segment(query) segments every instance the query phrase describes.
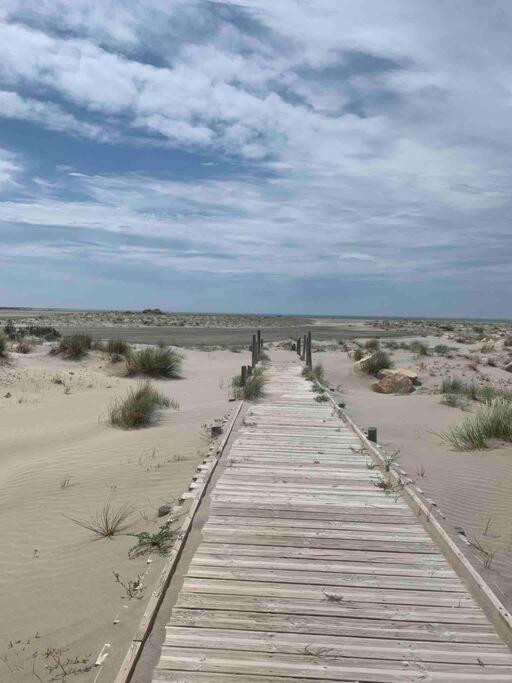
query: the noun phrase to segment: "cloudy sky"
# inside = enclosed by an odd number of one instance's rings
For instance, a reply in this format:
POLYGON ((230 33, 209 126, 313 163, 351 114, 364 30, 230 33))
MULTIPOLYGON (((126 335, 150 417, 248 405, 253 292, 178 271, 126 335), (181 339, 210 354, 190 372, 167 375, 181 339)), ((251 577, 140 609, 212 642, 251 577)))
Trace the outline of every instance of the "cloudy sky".
POLYGON ((472 316, 479 317, 512 316, 512 197, 512 4, 505 0, 143 0, 2 0, 0 7, 0 305, 139 308, 151 305, 173 310, 472 316))

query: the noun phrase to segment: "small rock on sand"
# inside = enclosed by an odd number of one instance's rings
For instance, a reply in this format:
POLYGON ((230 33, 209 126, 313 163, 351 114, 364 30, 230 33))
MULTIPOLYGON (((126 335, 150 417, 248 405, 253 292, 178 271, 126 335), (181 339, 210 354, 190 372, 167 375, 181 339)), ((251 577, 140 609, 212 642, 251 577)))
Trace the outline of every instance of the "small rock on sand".
POLYGON ((382 377, 380 380, 372 385, 372 390, 378 393, 389 394, 410 394, 413 390, 413 383, 409 377, 399 374, 395 374, 382 377))
POLYGON ((161 517, 168 515, 171 511, 171 506, 168 504, 164 504, 159 507, 158 512, 158 516, 161 517))

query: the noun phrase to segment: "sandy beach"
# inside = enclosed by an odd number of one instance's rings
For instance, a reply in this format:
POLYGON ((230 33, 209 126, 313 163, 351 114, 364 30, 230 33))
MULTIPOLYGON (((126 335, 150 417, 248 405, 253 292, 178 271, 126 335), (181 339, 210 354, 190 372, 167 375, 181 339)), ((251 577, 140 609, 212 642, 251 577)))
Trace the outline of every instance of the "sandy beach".
MULTIPOLYGON (((234 404, 228 401, 229 380, 248 359, 248 354, 219 351, 212 353, 187 351, 183 365, 183 379, 174 381, 153 380, 158 389, 179 403, 180 411, 164 410, 158 424, 145 429, 124 431, 108 424, 106 411, 113 399, 138 382, 121 376, 120 364, 110 364, 107 355, 93 351, 82 361, 72 361, 49 355, 46 344, 25 355, 10 352, 9 362, 0 367, 0 482, 3 491, 0 504, 0 534, 4 542, 0 559, 0 681, 53 680, 60 670, 50 672, 44 667, 55 663, 41 654, 49 648, 61 651, 61 659, 79 660, 69 668, 80 670, 91 666, 106 643, 111 644, 98 681, 112 681, 159 574, 163 560, 157 553, 130 560, 127 553, 137 540, 131 534, 147 531, 154 533, 167 518, 157 518, 159 505, 171 502, 186 491, 199 461, 210 445, 202 436, 201 425, 229 417, 234 404), (111 539, 99 538, 69 519, 87 520, 108 502, 114 507, 133 506, 127 530, 111 539), (125 583, 141 575, 142 592, 130 600, 124 587, 115 581, 114 570, 125 583)), ((96 681, 97 667, 74 676, 74 680, 96 681)))

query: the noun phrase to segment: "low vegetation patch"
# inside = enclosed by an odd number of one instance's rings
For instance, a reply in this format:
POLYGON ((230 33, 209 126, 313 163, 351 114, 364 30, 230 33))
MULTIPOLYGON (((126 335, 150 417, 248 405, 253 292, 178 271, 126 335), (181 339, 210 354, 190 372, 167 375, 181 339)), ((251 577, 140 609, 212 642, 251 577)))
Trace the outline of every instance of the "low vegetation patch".
POLYGON ((319 403, 327 402, 330 400, 325 392, 324 393, 320 393, 315 397, 315 401, 319 403))
POLYGON ((465 411, 468 407, 468 403, 467 399, 463 396, 459 394, 447 393, 442 396, 441 403, 447 406, 459 408, 465 411))
POLYGON ((323 382, 324 380, 324 369, 320 362, 318 363, 311 369, 307 366, 303 368, 302 374, 306 379, 310 381, 314 381, 323 382))
POLYGON ((409 350, 414 353, 420 356, 425 356, 429 355, 429 348, 424 342, 418 341, 414 341, 409 344, 409 350))
POLYGON ((143 532, 138 534, 133 534, 137 539, 136 545, 131 548, 128 553, 130 559, 136 558, 156 551, 161 555, 165 555, 173 544, 176 539, 177 534, 177 530, 171 528, 175 520, 171 519, 161 526, 157 532, 153 534, 147 532, 143 532))
POLYGON ((361 369, 364 373, 374 376, 377 376, 380 371, 384 369, 388 369, 393 367, 393 363, 390 357, 386 352, 380 350, 376 352, 362 364, 361 369))
POLYGON ((445 356, 446 355, 450 352, 450 348, 448 345, 444 344, 436 344, 438 345, 434 346, 433 350, 436 354, 445 356))
POLYGON ((353 353, 353 357, 354 361, 358 361, 362 359, 364 356, 365 355, 362 348, 360 347, 356 347, 353 353))
POLYGON ((73 518, 68 518, 78 525, 104 538, 110 538, 115 535, 121 533, 130 526, 128 519, 134 512, 134 508, 130 505, 126 504, 118 508, 114 508, 110 502, 107 502, 104 507, 88 520, 81 520, 73 518))
POLYGON ((376 339, 370 339, 365 342, 364 347, 369 350, 372 351, 376 351, 380 348, 380 344, 379 340, 375 338, 376 339))
POLYGON ((6 358, 7 356, 7 347, 8 341, 6 335, 2 332, 0 332, 0 358, 6 358))
POLYGON ((62 354, 65 358, 73 360, 78 360, 87 355, 92 346, 93 340, 89 335, 70 335, 62 338, 54 352, 58 354, 62 354))
POLYGON ((505 400, 512 401, 512 389, 489 386, 482 386, 474 382, 464 382, 457 378, 447 378, 442 381, 441 392, 443 394, 457 395, 462 396, 469 400, 484 402, 488 402, 494 399, 501 398, 505 400))
POLYGON ((15 346, 14 349, 17 353, 26 354, 30 353, 32 351, 33 347, 32 343, 27 339, 22 338, 15 346))
POLYGON ((149 380, 140 384, 136 389, 130 388, 127 394, 124 398, 116 398, 109 408, 109 420, 111 424, 126 429, 135 429, 149 426, 155 423, 159 415, 159 409, 167 407, 171 407, 177 410, 179 407, 177 403, 171 400, 158 391, 151 385, 149 380))
POLYGON ((129 355, 131 351, 131 347, 129 343, 123 340, 119 339, 109 339, 106 345, 106 350, 111 356, 114 355, 125 356, 129 355))
POLYGON ((466 450, 483 449, 489 447, 489 442, 495 440, 512 442, 512 402, 502 398, 497 398, 492 400, 475 415, 467 418, 458 426, 440 435, 444 440, 457 450, 466 450))
POLYGON ((261 350, 259 354, 259 359, 262 363, 267 364, 271 361, 271 357, 270 356, 265 350, 261 350))
POLYGON ((167 347, 157 347, 159 348, 148 347, 148 348, 128 354, 127 359, 127 372, 128 376, 141 375, 170 379, 177 379, 181 377, 181 373, 183 357, 181 354, 167 347))
POLYGON ((238 400, 247 400, 251 401, 256 400, 264 396, 264 389, 267 379, 262 368, 255 367, 253 371, 252 375, 247 378, 245 386, 242 386, 241 381, 241 376, 239 375, 234 376, 231 381, 231 385, 233 389, 235 398, 238 400))

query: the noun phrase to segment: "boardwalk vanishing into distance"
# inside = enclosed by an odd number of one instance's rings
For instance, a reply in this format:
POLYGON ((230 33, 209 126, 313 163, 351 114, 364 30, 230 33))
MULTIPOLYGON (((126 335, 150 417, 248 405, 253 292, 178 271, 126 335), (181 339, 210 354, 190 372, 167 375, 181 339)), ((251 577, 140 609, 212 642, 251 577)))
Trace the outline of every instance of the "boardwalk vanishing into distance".
POLYGON ((202 530, 202 539, 189 565, 167 628, 160 660, 153 674, 153 683, 288 683, 299 681, 354 681, 373 683, 423 682, 500 683, 512 682, 512 655, 488 618, 399 494, 386 492, 376 485, 382 474, 367 467, 369 456, 361 453, 361 440, 334 414, 331 404, 316 402, 310 384, 301 375, 301 366, 295 362, 272 365, 267 372, 269 379, 265 399, 251 407, 227 455, 226 465, 211 492, 210 514, 202 530))

